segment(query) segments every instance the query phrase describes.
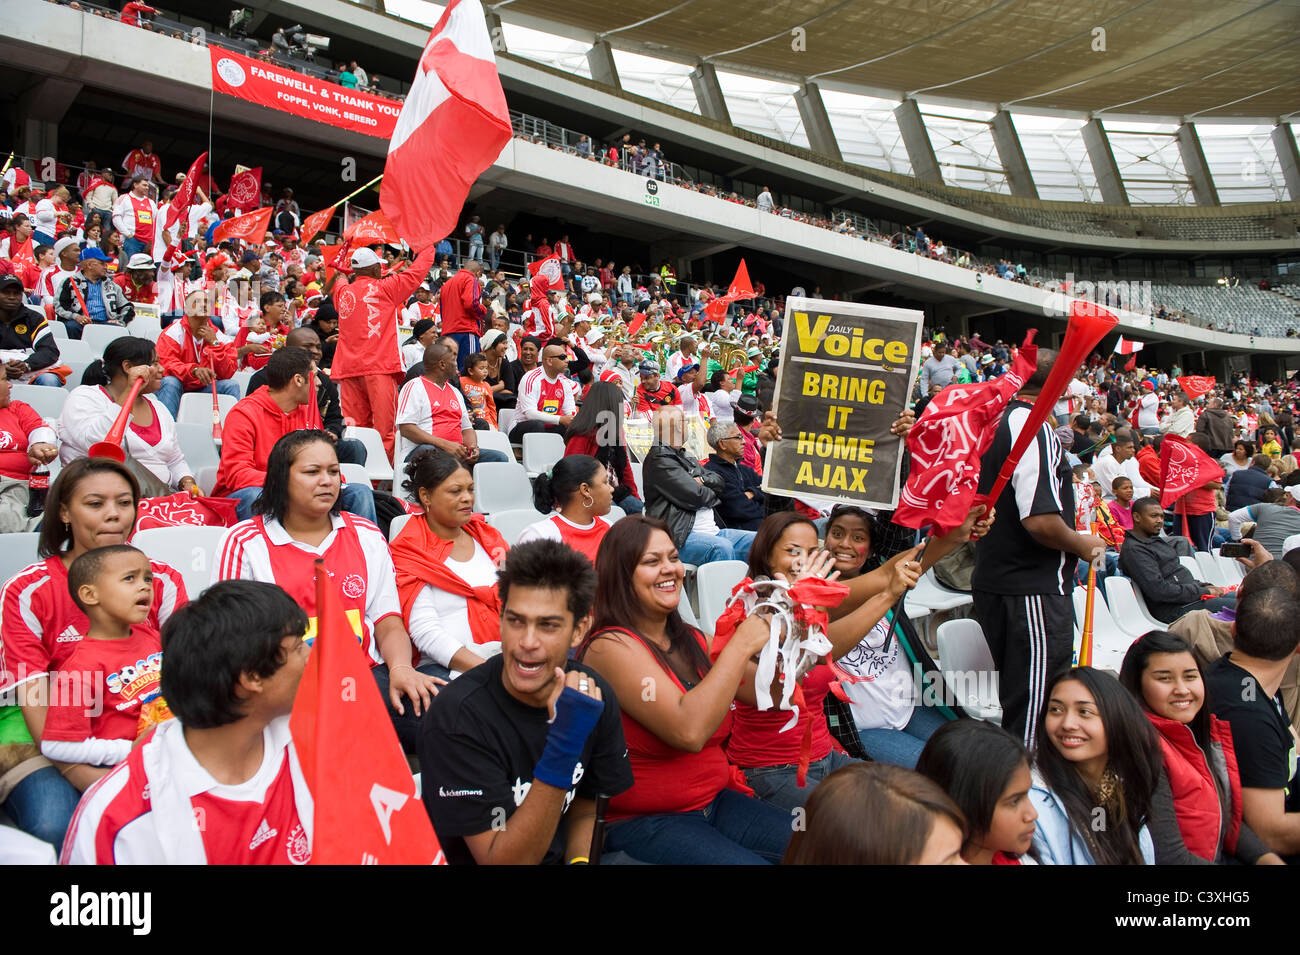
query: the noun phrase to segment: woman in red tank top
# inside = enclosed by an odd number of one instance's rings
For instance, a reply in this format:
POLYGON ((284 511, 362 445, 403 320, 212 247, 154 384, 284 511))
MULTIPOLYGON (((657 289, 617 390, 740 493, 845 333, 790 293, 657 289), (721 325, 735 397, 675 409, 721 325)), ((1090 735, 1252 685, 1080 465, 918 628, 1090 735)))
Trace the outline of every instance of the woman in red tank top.
POLYGON ((537 539, 553 539, 567 544, 586 556, 594 565, 599 545, 612 524, 606 518, 612 506, 613 490, 608 481, 605 467, 593 457, 583 454, 568 454, 556 463, 550 474, 540 474, 534 482, 534 504, 538 512, 551 515, 525 528, 515 543, 520 544, 537 539))
POLYGON ((790 815, 729 788, 733 775, 721 745, 730 730, 732 704, 750 658, 767 642, 768 624, 757 615, 741 625, 711 667, 703 634, 685 624, 676 610, 682 597, 683 566, 664 522, 629 515, 612 526, 598 550, 596 608, 592 630, 578 656, 609 682, 619 700, 635 786, 611 801, 605 846, 651 864, 760 864, 779 861, 792 831, 790 815))

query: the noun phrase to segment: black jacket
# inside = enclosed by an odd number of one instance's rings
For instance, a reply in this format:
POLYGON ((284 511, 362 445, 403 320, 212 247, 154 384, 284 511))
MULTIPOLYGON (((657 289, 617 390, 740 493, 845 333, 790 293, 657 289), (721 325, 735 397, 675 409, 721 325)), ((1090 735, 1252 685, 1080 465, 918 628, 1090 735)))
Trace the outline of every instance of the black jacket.
POLYGON ((675 548, 682 548, 694 525, 696 512, 703 508, 716 508, 724 488, 724 481, 718 474, 706 470, 682 451, 656 442, 649 450, 643 464, 643 488, 646 514, 667 522, 675 548), (696 476, 702 480, 703 484, 696 481, 696 476))
POLYGON ((1206 591, 1182 563, 1172 541, 1165 537, 1142 538, 1133 532, 1125 536, 1119 559, 1119 569, 1138 587, 1155 619, 1171 624, 1177 618, 1182 607, 1198 599, 1206 591))
POLYGON ((720 501, 715 510, 716 516, 729 528, 757 530, 766 514, 765 497, 760 487, 761 479, 751 468, 724 460, 712 453, 703 468, 722 477, 726 485, 719 495, 720 501), (746 497, 746 492, 753 492, 753 498, 746 497))
POLYGON ((1272 481, 1267 472, 1253 465, 1236 471, 1230 476, 1226 492, 1226 508, 1230 511, 1260 503, 1266 491, 1270 488, 1272 481))
POLYGON ((22 359, 33 372, 45 369, 57 363, 60 355, 57 343, 49 329, 44 313, 21 303, 12 322, 0 317, 0 350, 19 351, 31 351, 22 359))

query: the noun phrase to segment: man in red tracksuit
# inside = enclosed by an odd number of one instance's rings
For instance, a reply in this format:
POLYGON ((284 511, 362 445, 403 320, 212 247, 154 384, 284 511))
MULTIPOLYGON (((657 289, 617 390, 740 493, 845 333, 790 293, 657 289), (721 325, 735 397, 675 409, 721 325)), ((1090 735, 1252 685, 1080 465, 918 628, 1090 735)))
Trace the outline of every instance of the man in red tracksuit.
POLYGON ((383 263, 377 254, 369 248, 358 249, 351 255, 352 279, 337 277, 332 287, 332 298, 339 317, 339 338, 330 370, 330 378, 339 384, 341 409, 357 426, 374 428, 381 436, 390 461, 393 455, 398 390, 405 376, 397 330, 399 312, 414 291, 426 278, 435 258, 435 246, 430 245, 423 250, 407 270, 381 278, 383 263))
MULTIPOLYGON (((323 426, 316 398, 316 367, 314 357, 305 348, 285 347, 273 353, 265 368, 267 387, 258 389, 231 408, 224 423, 221 459, 214 494, 234 498, 238 503, 237 514, 241 521, 252 517, 252 504, 260 498, 265 483, 268 460, 275 443, 286 434, 299 429, 322 430, 323 426)), ((374 522, 376 514, 373 497, 368 486, 349 484, 341 488, 340 498, 344 509, 374 522)))
POLYGON ((483 264, 476 260, 467 260, 457 273, 444 283, 439 294, 442 322, 441 331, 443 335, 452 337, 458 344, 457 358, 458 370, 463 373, 468 356, 480 351, 479 342, 487 316, 487 311, 482 303, 482 290, 479 278, 483 270, 483 264))

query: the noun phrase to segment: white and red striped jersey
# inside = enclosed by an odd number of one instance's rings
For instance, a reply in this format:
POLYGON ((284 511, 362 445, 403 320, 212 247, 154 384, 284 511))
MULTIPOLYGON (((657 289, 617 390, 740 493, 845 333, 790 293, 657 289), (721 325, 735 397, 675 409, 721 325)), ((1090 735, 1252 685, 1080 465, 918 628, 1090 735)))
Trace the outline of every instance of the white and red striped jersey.
POLYGON ((393 566, 387 541, 377 526, 348 512, 332 516, 333 531, 316 547, 292 539, 275 518, 262 516, 234 525, 223 538, 213 572, 213 581, 237 579, 254 580, 278 584, 303 607, 309 618, 305 640, 313 641, 316 630, 315 560, 323 559, 332 582, 338 589, 345 612, 373 666, 384 662, 374 639, 374 627, 387 616, 402 616, 393 566))
POLYGON ((549 379, 541 366, 527 373, 520 383, 517 401, 518 421, 538 420, 553 423, 562 415, 574 415, 576 408, 573 393, 563 378, 549 379))
POLYGON ((396 449, 399 459, 417 446, 400 433, 400 426, 404 424, 414 425, 432 436, 457 443, 462 443, 462 432, 473 428, 466 402, 460 391, 448 381, 440 387, 422 375, 404 384, 399 394, 395 426, 398 430, 396 449))
POLYGON ((62 864, 139 865, 195 865, 306 864, 311 859, 313 803, 291 738, 288 715, 272 721, 263 731, 263 762, 251 778, 237 785, 220 784, 199 762, 187 746, 179 719, 162 723, 144 744, 86 791, 72 819, 60 859, 62 864))
MULTIPOLYGON (((67 570, 59 556, 55 555, 31 565, 12 577, 0 591, 0 636, 4 637, 0 651, 0 691, 59 669, 86 634, 89 624, 87 617, 74 603, 68 588, 67 570)), ((166 564, 150 560, 153 575, 154 601, 149 615, 141 626, 158 632, 175 611, 188 601, 182 575, 166 564)))

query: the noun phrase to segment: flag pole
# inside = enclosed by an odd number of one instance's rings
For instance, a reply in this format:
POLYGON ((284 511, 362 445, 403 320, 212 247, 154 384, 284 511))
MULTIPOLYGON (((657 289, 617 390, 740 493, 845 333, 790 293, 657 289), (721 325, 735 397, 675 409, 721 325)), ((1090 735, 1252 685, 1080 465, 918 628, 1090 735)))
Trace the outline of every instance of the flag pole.
POLYGON ((1094 613, 1096 590, 1096 562, 1090 562, 1085 609, 1078 662, 1078 666, 1092 666, 1092 658, 1094 623, 1094 613))
POLYGON ((384 174, 381 173, 369 182, 355 190, 348 195, 334 203, 336 206, 346 202, 360 193, 374 185, 383 179, 384 174))

